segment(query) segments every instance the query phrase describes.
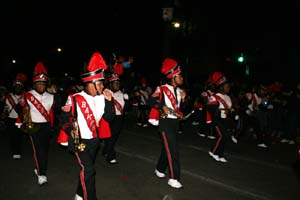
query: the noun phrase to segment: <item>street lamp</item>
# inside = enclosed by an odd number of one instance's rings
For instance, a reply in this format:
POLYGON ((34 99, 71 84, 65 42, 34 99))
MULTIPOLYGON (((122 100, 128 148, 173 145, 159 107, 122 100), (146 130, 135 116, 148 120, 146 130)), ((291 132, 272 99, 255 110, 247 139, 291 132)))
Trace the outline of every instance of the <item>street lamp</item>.
POLYGON ((178 22, 174 22, 172 23, 174 27, 175 28, 180 28, 181 24, 178 22))

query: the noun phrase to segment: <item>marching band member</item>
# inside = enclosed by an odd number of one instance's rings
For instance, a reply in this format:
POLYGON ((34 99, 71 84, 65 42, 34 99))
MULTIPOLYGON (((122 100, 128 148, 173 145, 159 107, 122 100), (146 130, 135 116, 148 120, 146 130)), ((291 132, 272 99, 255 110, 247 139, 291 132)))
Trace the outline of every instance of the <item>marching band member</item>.
POLYGON ((48 79, 48 74, 46 68, 42 62, 38 62, 34 68, 33 83, 33 89, 32 89, 24 94, 23 111, 23 127, 24 131, 28 133, 30 140, 32 144, 33 151, 33 155, 35 167, 34 172, 38 178, 38 184, 41 186, 47 183, 47 179, 48 157, 49 147, 54 114, 53 112, 54 102, 55 104, 54 96, 46 91, 47 87, 48 79))
POLYGON ((204 90, 201 93, 200 98, 202 101, 203 102, 201 107, 202 115, 201 117, 203 118, 201 121, 199 129, 197 132, 197 134, 201 137, 206 137, 206 136, 210 139, 216 139, 215 134, 215 132, 212 125, 212 119, 211 115, 207 110, 207 102, 208 102, 210 97, 215 94, 215 84, 212 83, 212 75, 210 75, 204 86, 204 90))
POLYGON ((166 77, 168 83, 157 87, 155 91, 149 99, 149 104, 152 109, 150 112, 149 119, 148 121, 153 125, 158 125, 158 129, 161 134, 162 138, 162 148, 161 153, 156 166, 155 173, 157 177, 162 178, 166 177, 165 171, 169 168, 169 176, 168 185, 174 188, 182 188, 183 186, 180 181, 181 176, 179 154, 178 134, 179 128, 179 121, 182 115, 180 108, 185 100, 186 93, 182 91, 179 87, 183 84, 183 79, 180 67, 176 61, 170 58, 165 58, 162 65, 161 71, 166 77), (158 113, 154 110, 157 109, 163 112, 164 117, 160 116, 158 120, 156 114, 158 113))
POLYGON ((125 104, 127 104, 129 98, 127 94, 122 92, 120 89, 120 77, 123 73, 123 67, 121 63, 116 63, 113 68, 113 72, 109 78, 109 87, 113 94, 114 108, 115 106, 116 115, 113 120, 109 122, 111 129, 111 137, 104 140, 104 147, 102 153, 106 158, 106 161, 111 164, 115 164, 117 163, 115 147, 117 141, 121 132, 123 126, 124 120, 124 112, 125 104))
POLYGON ((212 117, 212 122, 215 129, 218 135, 218 137, 215 143, 209 152, 209 155, 217 161, 224 162, 228 162, 224 157, 225 146, 227 141, 230 134, 228 131, 228 122, 229 116, 233 110, 232 109, 232 103, 231 98, 228 94, 230 90, 230 85, 226 77, 222 73, 218 72, 214 72, 212 76, 212 81, 216 86, 216 94, 212 95, 207 103, 207 109, 210 113, 212 117))
POLYGON ((27 76, 23 73, 17 73, 16 78, 13 83, 13 91, 6 95, 5 99, 5 103, 4 116, 6 117, 7 121, 7 132, 9 133, 10 139, 10 143, 11 151, 13 159, 21 159, 22 150, 23 138, 24 134, 22 130, 15 124, 17 119, 22 115, 22 107, 20 104, 22 101, 23 96, 24 92, 24 86, 26 79, 27 81, 27 76))
POLYGON ((96 52, 92 56, 89 63, 86 68, 87 72, 81 75, 82 82, 85 84, 83 91, 74 94, 69 96, 66 103, 62 108, 64 115, 61 119, 62 128, 58 137, 57 142, 63 145, 68 145, 69 150, 74 153, 75 156, 80 169, 79 177, 75 200, 97 200, 96 191, 95 178, 96 172, 94 166, 97 152, 100 146, 100 140, 111 136, 110 128, 108 122, 114 118, 115 114, 112 92, 108 89, 104 89, 104 80, 105 82, 104 71, 108 68, 100 53, 96 52))

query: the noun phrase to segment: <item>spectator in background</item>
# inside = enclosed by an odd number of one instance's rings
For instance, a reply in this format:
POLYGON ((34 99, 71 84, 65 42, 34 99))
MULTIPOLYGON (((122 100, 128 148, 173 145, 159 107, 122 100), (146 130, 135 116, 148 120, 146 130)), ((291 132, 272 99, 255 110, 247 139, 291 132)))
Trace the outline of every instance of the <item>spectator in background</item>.
POLYGON ((295 87, 290 86, 284 93, 286 97, 286 106, 285 104, 286 112, 285 129, 285 133, 282 137, 282 138, 281 142, 284 143, 295 144, 297 140, 297 137, 299 137, 299 133, 300 115, 300 83, 295 87))

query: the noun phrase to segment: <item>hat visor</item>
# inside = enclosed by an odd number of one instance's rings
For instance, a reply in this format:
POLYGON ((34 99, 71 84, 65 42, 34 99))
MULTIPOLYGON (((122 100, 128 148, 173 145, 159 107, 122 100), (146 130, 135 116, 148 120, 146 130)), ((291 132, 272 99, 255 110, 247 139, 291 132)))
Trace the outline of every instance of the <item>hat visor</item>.
POLYGON ((81 75, 81 78, 84 83, 91 82, 100 81, 105 79, 104 76, 103 71, 104 70, 101 69, 91 72, 86 73, 81 75))

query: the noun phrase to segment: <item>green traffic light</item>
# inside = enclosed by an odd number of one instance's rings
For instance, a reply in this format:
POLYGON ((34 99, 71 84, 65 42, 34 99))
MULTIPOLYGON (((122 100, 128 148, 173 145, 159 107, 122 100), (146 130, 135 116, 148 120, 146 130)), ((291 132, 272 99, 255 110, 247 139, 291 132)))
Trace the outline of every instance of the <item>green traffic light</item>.
POLYGON ((243 62, 244 61, 244 57, 243 56, 239 56, 241 57, 238 57, 237 61, 238 59, 238 62, 243 62))

